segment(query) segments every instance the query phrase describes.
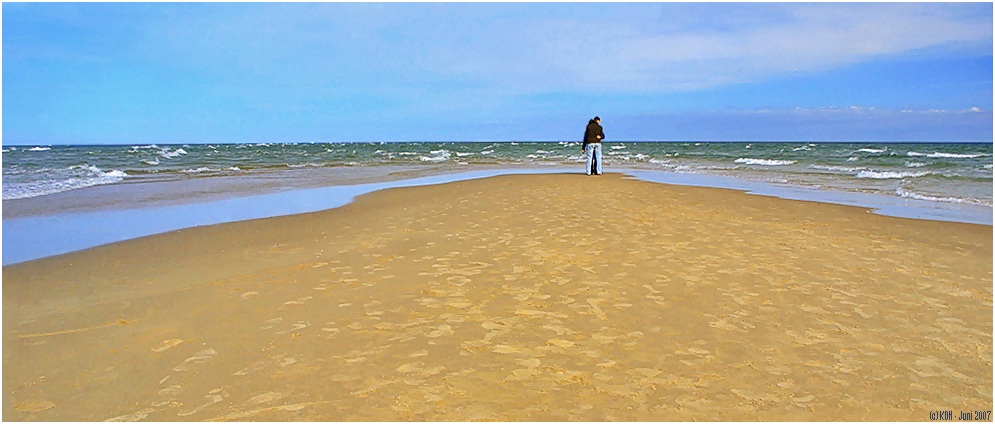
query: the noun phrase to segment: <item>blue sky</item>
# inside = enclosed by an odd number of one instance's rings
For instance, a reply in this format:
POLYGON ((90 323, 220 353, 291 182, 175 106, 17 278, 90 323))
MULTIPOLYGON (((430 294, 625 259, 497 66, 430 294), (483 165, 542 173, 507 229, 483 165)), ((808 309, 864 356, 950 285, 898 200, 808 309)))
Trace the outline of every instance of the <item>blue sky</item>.
POLYGON ((109 144, 154 143, 522 140, 579 140, 588 118, 601 116, 608 141, 993 141, 993 11, 991 3, 333 3, 3 3, 3 144, 109 144))

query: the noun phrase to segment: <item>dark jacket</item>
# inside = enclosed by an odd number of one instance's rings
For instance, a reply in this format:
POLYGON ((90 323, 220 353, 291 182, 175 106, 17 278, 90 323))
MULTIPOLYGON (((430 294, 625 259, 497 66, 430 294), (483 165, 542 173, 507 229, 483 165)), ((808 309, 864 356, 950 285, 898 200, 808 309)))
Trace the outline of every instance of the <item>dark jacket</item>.
POLYGON ((584 137, 584 140, 583 144, 585 145, 593 143, 600 143, 604 138, 603 128, 595 120, 591 120, 587 126, 584 137), (596 137, 600 135, 600 138, 596 137))

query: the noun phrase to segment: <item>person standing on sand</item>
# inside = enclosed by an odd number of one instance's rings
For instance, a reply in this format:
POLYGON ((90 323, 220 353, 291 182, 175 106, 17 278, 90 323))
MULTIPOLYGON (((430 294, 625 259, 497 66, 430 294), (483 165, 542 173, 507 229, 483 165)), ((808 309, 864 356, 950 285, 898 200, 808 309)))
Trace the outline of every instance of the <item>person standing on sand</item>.
POLYGON ((600 124, 600 118, 597 116, 590 120, 586 128, 583 143, 582 149, 586 154, 586 175, 592 175, 592 160, 595 164, 593 172, 596 175, 602 175, 602 141, 604 137, 603 129, 600 124))

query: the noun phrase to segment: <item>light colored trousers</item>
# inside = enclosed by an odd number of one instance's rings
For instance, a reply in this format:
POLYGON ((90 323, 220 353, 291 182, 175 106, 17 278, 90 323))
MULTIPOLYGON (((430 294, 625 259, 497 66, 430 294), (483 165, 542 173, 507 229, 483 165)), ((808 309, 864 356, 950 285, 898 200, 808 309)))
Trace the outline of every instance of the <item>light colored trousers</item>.
POLYGON ((586 166, 585 170, 587 175, 591 175, 592 161, 596 161, 595 174, 599 175, 602 174, 602 143, 591 143, 586 146, 586 166))

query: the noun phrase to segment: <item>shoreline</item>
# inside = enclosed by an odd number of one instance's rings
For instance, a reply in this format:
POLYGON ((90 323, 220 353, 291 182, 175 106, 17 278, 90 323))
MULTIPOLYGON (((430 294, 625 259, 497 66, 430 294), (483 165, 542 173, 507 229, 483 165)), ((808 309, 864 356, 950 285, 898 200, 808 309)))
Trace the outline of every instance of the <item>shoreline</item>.
MULTIPOLYGON (((444 167, 428 168, 387 167, 367 174, 342 171, 313 180, 307 178, 287 180, 288 173, 261 175, 252 180, 243 177, 193 180, 100 186, 68 192, 54 198, 13 200, 19 203, 9 215, 5 207, 3 245, 19 247, 12 253, 9 249, 3 256, 3 266, 81 250, 92 247, 191 227, 312 212, 340 207, 350 202, 357 196, 389 188, 448 183, 504 175, 527 174, 581 174, 572 167, 519 167, 495 166, 459 168, 444 167)), ((992 208, 974 205, 939 205, 934 202, 869 194, 810 189, 744 180, 739 178, 634 169, 621 169, 614 172, 647 182, 735 190, 758 195, 784 199, 853 206, 868 209, 875 214, 905 218, 992 225, 992 208)), ((314 177, 314 172, 303 173, 314 177)))
POLYGON ((462 421, 685 421, 706 418, 717 421, 920 421, 934 410, 991 408, 992 226, 885 217, 854 207, 750 195, 739 191, 652 183, 609 173, 602 177, 551 174, 513 175, 375 191, 337 209, 193 228, 4 267, 4 417, 11 420, 462 421))

